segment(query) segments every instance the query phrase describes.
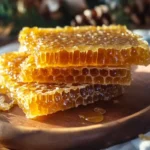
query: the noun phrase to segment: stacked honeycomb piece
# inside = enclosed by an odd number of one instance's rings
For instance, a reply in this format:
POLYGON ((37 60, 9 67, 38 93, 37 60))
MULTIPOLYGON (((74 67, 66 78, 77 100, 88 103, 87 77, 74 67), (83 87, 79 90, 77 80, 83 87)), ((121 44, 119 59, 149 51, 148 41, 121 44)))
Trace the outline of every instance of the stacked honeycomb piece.
MULTIPOLYGON (((19 52, 13 52, 1 55, 0 58, 0 79, 1 89, 14 100, 25 113, 28 118, 33 118, 40 116, 54 113, 61 110, 64 110, 82 105, 86 105, 99 100, 109 100, 122 94, 122 86, 126 85, 130 85, 131 81, 131 70, 130 72, 131 65, 148 65, 150 62, 150 53, 148 48, 148 44, 144 41, 142 41, 140 37, 134 34, 125 27, 123 26, 104 26, 100 27, 90 26, 78 27, 52 28, 47 29, 41 28, 25 28, 20 32, 19 39, 20 45, 19 52)), ((3 103, 1 109, 5 110, 11 107, 3 103)))

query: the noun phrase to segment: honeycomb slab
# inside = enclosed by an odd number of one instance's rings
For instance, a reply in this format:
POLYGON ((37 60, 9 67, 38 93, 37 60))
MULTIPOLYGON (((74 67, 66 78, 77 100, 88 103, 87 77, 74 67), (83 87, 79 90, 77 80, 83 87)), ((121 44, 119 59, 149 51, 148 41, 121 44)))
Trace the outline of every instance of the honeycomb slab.
POLYGON ((49 29, 33 27, 35 28, 25 28, 20 32, 19 39, 21 46, 19 51, 25 51, 34 54, 29 57, 33 57, 38 67, 48 67, 55 66, 59 67, 66 66, 64 67, 71 66, 105 66, 103 65, 110 66, 122 66, 135 64, 136 65, 148 65, 150 62, 150 53, 148 43, 144 41, 137 35, 128 30, 125 26, 117 26, 113 25, 111 26, 101 26, 103 27, 95 26, 72 27, 58 28, 47 28, 49 29))
MULTIPOLYGON (((101 85, 97 84, 93 85, 85 84, 79 85, 65 84, 59 85, 55 84, 51 84, 29 83, 18 83, 13 81, 9 82, 3 82, 3 86, 8 89, 10 94, 10 98, 17 103, 22 110, 23 110, 26 115, 27 118, 33 118, 54 113, 58 111, 61 111, 72 108, 77 107, 80 105, 85 105, 93 103, 100 100, 110 100, 123 94, 123 87, 119 85, 101 85)), ((0 104, 0 105, 0 106, 4 104, 0 104)))

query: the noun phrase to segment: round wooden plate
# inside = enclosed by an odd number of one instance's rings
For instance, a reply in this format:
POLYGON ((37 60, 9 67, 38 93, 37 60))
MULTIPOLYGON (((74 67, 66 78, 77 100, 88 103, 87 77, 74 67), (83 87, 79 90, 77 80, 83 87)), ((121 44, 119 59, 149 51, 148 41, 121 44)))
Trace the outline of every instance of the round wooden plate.
POLYGON ((124 95, 112 101, 106 102, 98 102, 94 104, 89 105, 85 107, 82 106, 77 108, 68 110, 63 112, 60 112, 33 120, 26 119, 24 113, 17 106, 8 112, 1 112, 0 117, 0 143, 4 144, 7 147, 13 149, 30 150, 39 150, 43 149, 46 150, 53 149, 51 150, 60 149, 89 149, 91 150, 109 147, 109 146, 129 140, 138 136, 139 134, 147 132, 150 130, 150 66, 144 67, 139 66, 133 69, 133 79, 131 87, 126 87, 124 95), (99 107, 105 109, 104 120, 100 123, 95 124, 91 123, 79 118, 79 115, 92 114, 95 107, 99 107))

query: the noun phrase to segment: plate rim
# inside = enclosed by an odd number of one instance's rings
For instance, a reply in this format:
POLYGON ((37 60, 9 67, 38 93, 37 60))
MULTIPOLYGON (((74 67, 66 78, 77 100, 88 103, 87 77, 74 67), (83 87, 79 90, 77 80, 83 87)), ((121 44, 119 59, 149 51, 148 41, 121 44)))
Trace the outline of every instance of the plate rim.
POLYGON ((44 128, 37 128, 29 127, 15 126, 5 121, 6 120, 2 121, 1 120, 0 118, 0 143, 6 147, 16 149, 22 149, 23 147, 40 150, 39 147, 42 145, 45 150, 49 150, 49 148, 56 149, 71 149, 69 150, 84 149, 91 150, 91 148, 94 150, 94 148, 105 148, 118 144, 120 144, 127 141, 137 137, 139 134, 143 134, 149 131, 150 129, 150 119, 143 119, 142 121, 142 118, 148 118, 150 113, 150 105, 145 108, 133 114, 123 118, 112 121, 103 125, 93 125, 84 127, 56 128, 52 128, 48 129, 44 128), (140 124, 136 130, 135 130, 135 126, 140 122, 141 125, 145 124, 141 130, 140 124), (125 134, 129 132, 131 132, 129 131, 134 130, 130 135, 125 134), (35 141, 34 145, 32 141, 32 137, 35 141), (18 138, 21 138, 21 141, 18 142, 18 138), (128 124, 132 125, 129 129, 128 124), (116 135, 113 135, 115 131, 116 135), (121 129, 121 134, 119 133, 120 131, 121 129), (56 144, 57 142, 61 144, 56 144), (127 125, 126 121, 128 121, 127 125), (92 138, 89 137, 91 136, 92 138), (67 145, 66 143, 67 140, 67 145))

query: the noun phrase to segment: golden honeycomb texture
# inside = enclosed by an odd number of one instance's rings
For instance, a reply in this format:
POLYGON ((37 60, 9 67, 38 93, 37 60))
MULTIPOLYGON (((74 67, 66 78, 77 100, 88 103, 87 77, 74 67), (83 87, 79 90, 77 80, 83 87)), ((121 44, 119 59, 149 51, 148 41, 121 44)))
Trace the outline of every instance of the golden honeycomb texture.
POLYGON ((26 115, 27 118, 34 118, 40 116, 51 114, 56 112, 72 108, 77 107, 80 105, 85 105, 93 103, 99 100, 104 100, 104 101, 113 99, 123 94, 123 87, 119 85, 111 85, 89 84, 75 84, 77 85, 69 84, 61 84, 35 83, 28 83, 16 82, 16 80, 10 76, 11 75, 6 73, 8 72, 4 72, 0 74, 1 79, 0 83, 3 88, 0 92, 6 92, 11 100, 13 101, 9 104, 5 103, 4 100, 0 102, 0 110, 7 110, 11 108, 14 104, 18 104, 19 106, 23 111, 26 115))
POLYGON ((130 85, 131 79, 131 74, 130 69, 126 69, 118 68, 119 69, 111 68, 106 68, 86 67, 78 67, 74 68, 73 67, 69 68, 29 68, 21 71, 20 75, 18 77, 18 81, 21 82, 29 82, 48 83, 57 83, 55 84, 65 83, 80 84, 78 83, 89 84, 101 84, 106 85, 111 84, 130 85))
POLYGON ((33 118, 54 113, 58 111, 61 111, 76 107, 80 105, 85 105, 96 102, 96 101, 103 100, 105 101, 110 100, 119 96, 123 94, 123 90, 122 86, 118 85, 109 85, 91 84, 93 85, 85 84, 80 85, 64 84, 58 84, 60 85, 55 84, 51 84, 29 83, 14 83, 13 81, 6 84, 4 84, 9 91, 11 99, 16 102, 26 115, 27 118, 33 118))
MULTIPOLYGON (((25 113, 27 118, 34 118, 36 117, 54 113, 58 111, 64 110, 82 105, 86 105, 95 102, 99 100, 109 100, 118 96, 122 95, 123 91, 123 87, 119 85, 112 85, 90 84, 65 84, 67 83, 59 84, 40 83, 36 82, 32 83, 24 82, 18 82, 18 76, 22 68, 21 64, 28 58, 28 54, 23 52, 12 52, 10 53, 4 54, 0 56, 0 83, 1 87, 0 92, 4 94, 8 93, 7 94, 12 101, 9 104, 5 102, 4 96, 0 101, 0 110, 9 110, 14 104, 18 104, 19 106, 25 113)), ((117 74, 117 76, 126 76, 126 70, 119 73, 121 74, 117 74)), ((80 69, 76 70, 82 72, 87 73, 87 68, 80 69)), ((107 70, 103 72, 101 68, 100 70, 102 75, 105 76, 107 75, 107 70)), ((73 68, 66 68, 66 70, 72 71, 73 68)), ((94 75, 95 71, 92 71, 93 75, 94 75)), ((73 74, 74 77, 76 71, 73 74)), ((43 76, 45 73, 43 71, 43 76)), ((53 69, 55 68, 50 68, 53 69)))
POLYGON ((41 116, 54 113, 61 110, 62 111, 71 108, 77 107, 80 105, 86 105, 101 100, 109 100, 113 98, 115 98, 121 95, 122 93, 122 87, 118 85, 106 85, 108 86, 102 85, 88 85, 84 84, 76 86, 70 85, 55 85, 41 84, 33 83, 31 84, 25 84, 17 88, 17 92, 14 96, 15 99, 15 95, 18 101, 18 104, 26 114, 27 118, 34 118, 38 116, 41 116))
POLYGON ((122 68, 102 67, 104 68, 98 67, 78 67, 72 68, 74 67, 60 68, 55 68, 57 67, 49 68, 37 68, 35 64, 35 63, 30 64, 25 62, 28 60, 28 54, 23 52, 12 52, 0 56, 0 70, 1 72, 5 72, 18 82, 25 82, 30 83, 28 82, 49 83, 63 84, 62 83, 70 84, 68 83, 77 84, 81 83, 86 84, 101 84, 105 85, 112 84, 126 85, 130 85, 131 81, 131 75, 130 68, 122 68))
POLYGON ((58 111, 62 111, 71 108, 77 107, 80 105, 86 105, 101 100, 110 100, 123 94, 123 85, 130 85, 131 81, 131 71, 130 69, 132 64, 147 65, 150 63, 150 53, 147 42, 143 41, 139 36, 134 34, 124 26, 117 26, 114 25, 110 26, 88 26, 80 27, 48 28, 48 29, 33 27, 35 28, 23 28, 19 35, 20 48, 18 52, 12 52, 0 55, 0 92, 7 95, 12 101, 8 104, 5 99, 0 97, 0 110, 9 110, 16 103, 24 112, 27 118, 33 118, 54 113, 58 111))
POLYGON ((33 27, 35 28, 23 28, 19 35, 20 47, 19 51, 25 51, 29 53, 34 53, 29 57, 33 57, 38 67, 46 67, 44 66, 50 67, 55 66, 59 67, 66 66, 64 67, 71 66, 101 66, 105 65, 107 66, 130 65, 134 64, 139 65, 148 65, 150 62, 150 53, 147 41, 143 41, 141 37, 135 34, 130 31, 124 26, 114 25, 109 26, 85 26, 81 27, 47 28, 49 29, 33 27))

